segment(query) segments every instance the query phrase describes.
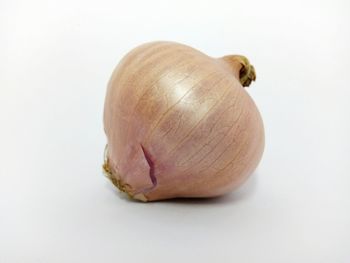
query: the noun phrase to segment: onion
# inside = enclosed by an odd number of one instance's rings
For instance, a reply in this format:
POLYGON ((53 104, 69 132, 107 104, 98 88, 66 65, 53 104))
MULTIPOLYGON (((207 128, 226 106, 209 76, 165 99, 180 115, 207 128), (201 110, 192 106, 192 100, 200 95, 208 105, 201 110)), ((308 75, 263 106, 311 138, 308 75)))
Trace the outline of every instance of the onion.
POLYGON ((212 197, 224 194, 241 185, 257 166, 261 158, 264 146, 264 133, 262 120, 255 104, 243 87, 248 86, 255 78, 255 70, 245 57, 237 55, 225 56, 221 58, 212 58, 188 46, 172 42, 152 42, 140 46, 134 49, 124 57, 115 70, 109 82, 104 106, 104 127, 108 142, 105 160, 103 167, 107 175, 119 189, 135 199, 149 201, 181 197, 212 197))

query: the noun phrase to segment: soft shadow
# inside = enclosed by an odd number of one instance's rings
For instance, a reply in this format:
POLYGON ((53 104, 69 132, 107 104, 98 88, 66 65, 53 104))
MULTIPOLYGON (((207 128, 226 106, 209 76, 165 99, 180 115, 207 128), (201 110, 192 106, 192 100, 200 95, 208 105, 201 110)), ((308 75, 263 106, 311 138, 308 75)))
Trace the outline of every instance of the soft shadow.
POLYGON ((258 181, 258 175, 254 172, 243 185, 236 190, 232 192, 222 196, 209 198, 179 198, 167 200, 159 201, 160 202, 165 202, 179 204, 190 205, 194 204, 199 205, 226 204, 230 203, 230 204, 239 202, 248 198, 254 194, 257 187, 258 181))
POLYGON ((125 201, 134 202, 136 203, 137 201, 131 199, 127 196, 128 195, 122 192, 109 181, 105 183, 105 185, 107 189, 120 199, 125 201))
POLYGON ((120 199, 128 202, 135 203, 146 204, 167 203, 172 204, 195 205, 206 205, 235 203, 239 202, 248 198, 254 194, 256 190, 258 182, 258 174, 254 172, 243 185, 236 190, 232 192, 222 196, 209 198, 180 198, 164 200, 150 202, 146 203, 140 202, 136 200, 131 199, 124 193, 118 190, 114 185, 109 182, 106 182, 106 188, 110 191, 116 196, 120 199))

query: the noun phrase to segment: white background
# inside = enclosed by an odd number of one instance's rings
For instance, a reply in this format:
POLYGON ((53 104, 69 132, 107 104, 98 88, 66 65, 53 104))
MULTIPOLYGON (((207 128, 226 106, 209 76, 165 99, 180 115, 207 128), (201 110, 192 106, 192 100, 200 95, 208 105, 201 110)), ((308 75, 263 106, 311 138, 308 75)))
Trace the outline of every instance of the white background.
POLYGON ((0 7, 0 263, 77 262, 284 262, 325 262, 350 263, 350 99, 349 73, 350 65, 350 4, 347 0, 313 1, 162 1, 33 1, 1 0, 0 7), (238 191, 218 199, 189 201, 181 200, 143 204, 126 200, 103 176, 101 170, 103 150, 106 140, 103 132, 102 115, 106 85, 113 69, 125 53, 137 45, 151 40, 172 40, 190 45, 212 56, 239 54, 246 55, 256 67, 258 79, 249 89, 262 114, 266 129, 266 148, 262 162, 249 181, 238 191))

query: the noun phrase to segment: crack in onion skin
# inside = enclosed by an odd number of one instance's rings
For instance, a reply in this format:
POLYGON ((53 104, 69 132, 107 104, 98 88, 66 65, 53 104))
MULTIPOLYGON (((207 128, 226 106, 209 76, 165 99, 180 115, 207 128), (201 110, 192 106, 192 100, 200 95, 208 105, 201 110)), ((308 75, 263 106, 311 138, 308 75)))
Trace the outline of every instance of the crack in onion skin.
POLYGON ((108 149, 103 167, 107 175, 116 186, 132 198, 143 201, 150 201, 181 197, 212 197, 222 195, 236 188, 243 183, 256 168, 262 156, 264 145, 264 130, 262 120, 256 105, 243 87, 248 86, 256 77, 254 68, 245 57, 238 55, 225 56, 221 58, 212 58, 188 46, 172 42, 153 42, 139 46, 127 54, 115 69, 109 82, 104 107, 104 127, 107 138, 108 149))

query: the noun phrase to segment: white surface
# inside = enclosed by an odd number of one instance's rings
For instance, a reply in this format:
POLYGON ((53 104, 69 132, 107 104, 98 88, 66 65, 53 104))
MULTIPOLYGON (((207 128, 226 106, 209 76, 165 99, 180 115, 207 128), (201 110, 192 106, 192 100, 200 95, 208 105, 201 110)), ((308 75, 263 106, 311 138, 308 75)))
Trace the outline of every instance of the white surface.
POLYGON ((349 79, 350 57, 350 5, 348 1, 200 1, 58 1, 7 1, 0 2, 0 259, 0 263, 31 262, 257 262, 329 262, 350 263, 350 95, 349 79), (105 140, 102 124, 102 113, 106 84, 114 67, 125 52, 137 45, 152 40, 173 40, 193 46, 213 56, 237 53, 246 55, 257 68, 258 79, 248 90, 260 108, 266 127, 266 150, 260 166, 252 178, 237 192, 222 198, 205 201, 173 201, 143 204, 129 201, 119 194, 103 176, 101 170, 102 156, 105 140))

